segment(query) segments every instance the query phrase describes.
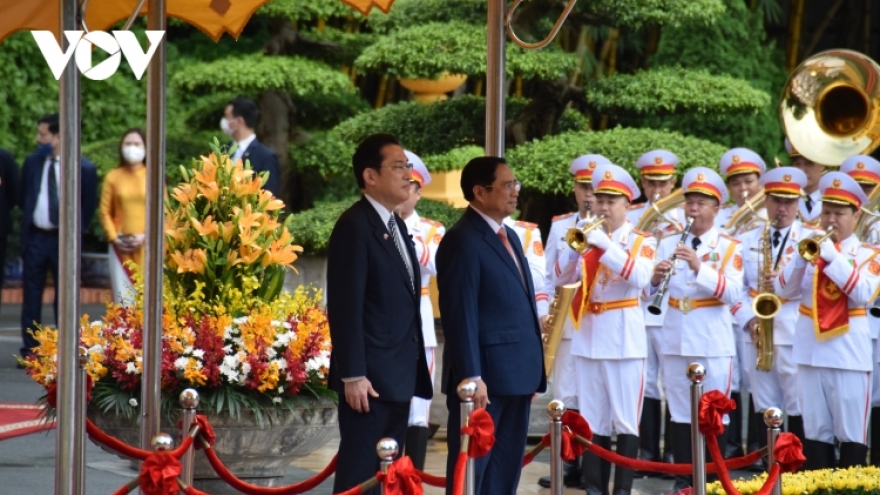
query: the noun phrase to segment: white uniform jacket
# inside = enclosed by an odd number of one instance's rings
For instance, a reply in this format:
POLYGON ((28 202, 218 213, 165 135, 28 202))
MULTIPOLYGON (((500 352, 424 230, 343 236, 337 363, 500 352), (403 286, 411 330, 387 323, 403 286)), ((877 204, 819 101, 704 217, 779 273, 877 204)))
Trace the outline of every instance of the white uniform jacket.
POLYGON ((544 249, 541 238, 541 234, 537 224, 520 221, 515 221, 509 217, 505 217, 503 224, 512 228, 519 237, 523 247, 524 255, 528 262, 534 286, 537 300, 539 290, 544 286, 546 270, 544 249))
POLYGON ((627 222, 610 235, 612 244, 599 259, 600 267, 591 291, 589 304, 585 308, 580 330, 573 333, 571 351, 573 355, 594 359, 634 359, 647 357, 647 342, 642 309, 639 304, 639 294, 649 284, 653 269, 653 259, 657 241, 649 235, 636 230, 627 222), (613 310, 615 305, 629 306, 613 310))
MULTIPOLYGON (((747 324, 755 315, 752 309, 753 300, 758 291, 759 278, 763 275, 763 235, 764 227, 760 226, 742 234, 741 239, 743 248, 744 266, 744 287, 742 300, 731 309, 737 324, 743 329, 741 337, 746 342, 752 342, 751 336, 747 329, 747 324)), ((796 323, 799 317, 798 308, 800 301, 799 293, 791 297, 782 299, 783 303, 781 309, 774 319, 774 345, 793 345, 796 323)), ((789 228, 787 237, 780 247, 772 249, 774 264, 778 258, 778 270, 783 270, 797 255, 797 244, 801 239, 813 235, 816 231, 795 220, 789 228)), ((775 229, 771 228, 771 237, 775 229)))
POLYGON ((818 222, 822 209, 821 193, 819 189, 808 195, 813 198, 812 211, 807 211, 805 198, 799 198, 799 210, 798 212, 800 220, 806 223, 813 223, 818 222))
MULTIPOLYGON (((730 329, 732 322, 730 308, 742 298, 742 254, 740 242, 714 228, 700 236, 701 243, 696 252, 701 261, 700 269, 696 273, 682 260, 676 260, 668 289, 669 307, 663 309, 663 323, 661 353, 667 355, 719 357, 736 355, 735 343, 730 329), (675 309, 676 304, 682 309, 675 309)), ((660 261, 670 258, 680 240, 679 236, 665 238, 660 242, 656 260, 660 261)), ((649 284, 641 296, 647 301, 651 301, 657 289, 649 284)), ((686 238, 685 246, 692 246, 693 234, 686 238)))
MULTIPOLYGON (((679 207, 669 211, 665 215, 667 219, 675 222, 661 222, 654 231, 649 233, 655 236, 655 242, 660 243, 664 238, 672 236, 679 240, 680 234, 686 223, 686 216, 683 209, 679 207)), ((643 302, 645 325, 650 326, 659 327, 663 325, 663 314, 665 314, 668 302, 668 294, 664 299, 662 306, 663 312, 661 315, 652 315, 647 310, 647 306, 651 301, 643 302)), ((633 205, 627 215, 627 218, 633 226, 637 225, 646 209, 650 206, 650 202, 646 202, 638 205, 633 205)))
MULTIPOLYGON (((544 316, 549 313, 550 303, 555 294, 556 287, 576 281, 575 273, 578 265, 579 255, 565 242, 565 236, 570 228, 576 228, 580 216, 574 212, 554 217, 544 250, 546 272, 543 287, 536 286, 536 293, 537 307, 539 316, 544 316)), ((563 331, 563 339, 570 339, 573 331, 573 324, 566 313, 566 321, 563 331)))
MULTIPOLYGON (((865 310, 867 304, 875 298, 880 284, 880 262, 876 259, 878 252, 872 247, 862 244, 854 235, 840 243, 840 251, 824 269, 825 274, 835 283, 836 289, 846 295, 850 312, 849 330, 843 334, 819 342, 812 317, 800 314, 796 326, 793 350, 794 363, 812 366, 859 371, 872 371, 872 343, 865 310)), ((794 259, 775 280, 775 287, 779 297, 801 297, 801 304, 807 309, 812 309, 812 305, 815 265, 794 259)))
POLYGON ((436 275, 436 252, 440 241, 445 233, 445 228, 441 223, 420 217, 416 211, 404 221, 414 242, 421 275, 421 286, 420 311, 425 347, 437 347, 437 341, 435 332, 433 306, 428 291, 430 277, 436 275))

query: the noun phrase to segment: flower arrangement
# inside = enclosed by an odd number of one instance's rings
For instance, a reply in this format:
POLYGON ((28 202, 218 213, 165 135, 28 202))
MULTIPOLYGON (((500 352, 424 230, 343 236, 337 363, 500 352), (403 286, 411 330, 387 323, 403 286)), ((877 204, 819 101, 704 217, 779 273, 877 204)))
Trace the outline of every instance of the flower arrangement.
MULTIPOLYGON (((790 473, 783 473, 781 478, 783 495, 810 495, 839 494, 854 495, 880 492, 880 467, 868 466, 870 467, 855 467, 844 469, 828 469, 790 473)), ((767 472, 748 479, 734 480, 734 484, 739 492, 743 495, 753 495, 759 491, 767 477, 767 472)), ((707 485, 707 495, 726 495, 720 482, 715 482, 707 485)))
MULTIPOLYGON (((192 169, 182 169, 183 182, 175 188, 166 203, 166 246, 164 287, 161 385, 163 410, 170 415, 177 406, 177 394, 187 387, 199 390, 205 408, 238 416, 242 408, 252 408, 260 421, 265 412, 296 408, 303 395, 335 397, 326 387, 330 350, 329 327, 320 292, 300 286, 293 293, 281 292, 286 267, 291 267, 301 249, 294 244, 286 224, 277 221, 284 204, 260 188, 263 179, 239 161, 233 163, 215 141, 213 154, 195 161, 192 169)), ((142 283, 138 267, 132 265, 138 290, 129 306, 110 303, 101 321, 82 318, 80 340, 89 357, 87 372, 93 384, 92 403, 104 411, 130 418, 137 418, 143 362, 142 283)), ((33 333, 40 346, 34 349, 35 354, 22 361, 32 379, 50 389, 57 378, 57 330, 44 326, 33 333)))

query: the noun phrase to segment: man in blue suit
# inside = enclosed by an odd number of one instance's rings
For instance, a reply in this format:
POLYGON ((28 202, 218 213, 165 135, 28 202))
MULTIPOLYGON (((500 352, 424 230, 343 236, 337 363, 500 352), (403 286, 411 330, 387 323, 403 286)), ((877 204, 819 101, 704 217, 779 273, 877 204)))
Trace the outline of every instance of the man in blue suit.
POLYGON ((257 140, 255 132, 259 116, 259 109, 255 102, 247 98, 239 97, 230 101, 224 111, 224 116, 221 121, 221 130, 226 134, 234 139, 237 147, 231 157, 233 161, 240 159, 244 162, 249 162, 256 176, 268 171, 268 177, 262 188, 269 191, 275 196, 280 198, 281 190, 281 177, 278 159, 274 151, 257 140))
POLYGON ((336 223, 329 239, 327 279, 327 309, 333 346, 330 361, 329 387, 338 394, 338 413, 340 440, 333 494, 348 490, 372 477, 380 469, 375 445, 383 437, 393 437, 401 447, 405 441, 411 399, 415 396, 426 399, 432 396, 433 388, 425 354, 420 315, 421 280, 415 248, 404 221, 393 210, 409 198, 412 167, 397 139, 388 134, 373 134, 360 143, 352 159, 354 175, 363 197, 342 214, 336 223))
MULTIPOLYGON (((59 132, 59 114, 50 114, 39 119, 37 130, 37 152, 26 157, 22 169, 19 202, 22 212, 20 242, 23 270, 23 301, 21 315, 21 328, 23 345, 20 356, 25 357, 32 353, 31 348, 39 345, 28 332, 41 323, 42 296, 47 272, 51 272, 57 288, 59 255, 59 209, 68 206, 59 204, 61 182, 64 178, 60 164, 61 138, 59 132)), ((89 225, 97 205, 97 174, 95 166, 89 160, 81 158, 81 198, 81 226, 89 225)), ((54 306, 57 323, 57 307, 58 291, 56 291, 54 306)))
POLYGON ((448 427, 447 493, 451 493, 455 461, 460 448, 460 401, 456 388, 464 382, 475 381, 478 388, 474 400, 476 408, 485 408, 495 421, 495 445, 489 454, 476 460, 476 493, 482 495, 496 494, 514 495, 518 484, 527 436, 530 405, 533 395, 546 389, 542 347, 533 283, 520 241, 514 231, 502 223, 504 218, 514 212, 521 185, 503 159, 496 157, 480 157, 470 161, 462 171, 461 188, 469 206, 460 220, 449 230, 438 248, 437 259, 439 299, 445 343, 443 358, 442 392, 447 395, 448 427))

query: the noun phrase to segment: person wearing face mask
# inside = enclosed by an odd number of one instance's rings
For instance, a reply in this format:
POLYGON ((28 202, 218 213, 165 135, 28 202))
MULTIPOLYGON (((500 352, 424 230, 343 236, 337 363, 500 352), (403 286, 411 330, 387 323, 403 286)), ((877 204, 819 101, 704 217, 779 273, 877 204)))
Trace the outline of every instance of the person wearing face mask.
POLYGON ((249 163, 254 172, 255 176, 267 171, 268 175, 263 184, 263 189, 267 190, 280 199, 281 181, 280 168, 277 156, 273 150, 258 141, 254 129, 256 128, 259 116, 259 110, 255 102, 247 98, 239 97, 230 101, 226 107, 220 123, 221 130, 235 141, 235 149, 232 153, 231 157, 233 161, 240 159, 245 163, 249 163))
POLYGON ((131 267, 125 264, 130 260, 139 266, 143 266, 146 211, 146 196, 145 137, 142 129, 132 128, 125 132, 119 147, 119 166, 108 173, 104 180, 100 199, 99 218, 104 229, 109 246, 112 289, 115 303, 132 302, 134 291, 131 267))
MULTIPOLYGON (((22 169, 19 203, 22 212, 20 236, 20 246, 23 269, 23 296, 21 316, 21 330, 23 345, 20 351, 22 358, 26 358, 38 344, 29 331, 38 327, 41 321, 42 298, 47 272, 51 273, 54 281, 58 280, 59 247, 60 187, 64 179, 64 171, 70 164, 62 166, 60 162, 61 140, 58 113, 40 117, 36 133, 37 152, 26 157, 22 169)), ((81 158, 81 194, 79 199, 81 211, 81 226, 89 226, 97 205, 97 173, 94 164, 85 158, 81 158)), ((58 291, 56 291, 54 306, 57 322, 57 309, 58 291)), ((77 198, 66 202, 76 204, 77 198)))

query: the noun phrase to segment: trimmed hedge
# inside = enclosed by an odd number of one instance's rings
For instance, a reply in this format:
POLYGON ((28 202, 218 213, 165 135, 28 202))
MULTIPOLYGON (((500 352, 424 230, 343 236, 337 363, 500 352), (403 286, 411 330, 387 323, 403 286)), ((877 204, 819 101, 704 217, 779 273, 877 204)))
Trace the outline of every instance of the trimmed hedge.
POLYGON ((587 101, 601 113, 618 114, 624 113, 661 115, 683 113, 690 115, 699 112, 701 119, 726 120, 730 114, 755 113, 767 107, 771 101, 770 95, 751 86, 747 81, 724 75, 713 75, 706 70, 675 67, 665 67, 631 74, 617 74, 608 78, 592 81, 584 88, 587 101))
POLYGON ((571 176, 567 170, 573 159, 583 154, 596 153, 603 155, 629 171, 634 177, 638 177, 635 161, 645 152, 659 148, 666 149, 676 154, 681 162, 677 170, 679 175, 693 166, 704 166, 717 170, 717 162, 727 149, 719 144, 673 132, 649 129, 619 128, 598 132, 571 132, 549 137, 522 145, 508 151, 507 159, 523 186, 543 193, 567 195, 571 190, 571 176))
MULTIPOLYGON (((435 22, 408 27, 381 37, 372 45, 366 48, 355 62, 355 67, 361 71, 378 72, 404 78, 437 78, 444 72, 472 75, 484 75, 486 71, 486 27, 471 25, 457 21, 445 23, 435 22)), ((522 49, 509 42, 507 50, 507 73, 510 78, 517 75, 527 78, 553 79, 567 75, 577 67, 577 58, 575 54, 567 53, 554 45, 539 51, 522 49)))
POLYGON ((479 146, 470 145, 452 149, 446 153, 437 155, 423 156, 421 158, 428 168, 430 172, 442 172, 463 169, 466 164, 472 159, 477 157, 484 156, 485 152, 484 148, 479 146))
POLYGON ((338 0, 272 0, 258 9, 255 14, 283 18, 293 21, 315 21, 321 19, 325 20, 335 17, 345 18, 350 15, 357 19, 364 19, 363 15, 353 8, 338 0))

